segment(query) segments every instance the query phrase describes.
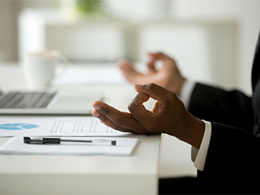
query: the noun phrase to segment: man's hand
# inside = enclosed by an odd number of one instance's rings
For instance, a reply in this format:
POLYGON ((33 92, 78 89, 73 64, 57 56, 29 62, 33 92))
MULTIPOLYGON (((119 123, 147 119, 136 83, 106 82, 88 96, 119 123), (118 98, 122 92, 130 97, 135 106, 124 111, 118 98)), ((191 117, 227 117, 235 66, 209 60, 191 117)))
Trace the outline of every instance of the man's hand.
POLYGON ((136 85, 135 88, 138 93, 129 105, 128 108, 131 113, 122 112, 100 101, 95 101, 92 106, 94 107, 92 114, 101 120, 106 125, 123 132, 131 132, 139 134, 147 134, 166 133, 174 136, 198 148, 199 148, 204 132, 204 123, 187 112, 182 102, 174 93, 155 84, 148 84, 146 85, 136 85), (147 102, 150 97, 157 100, 152 110, 152 111, 147 110, 142 103, 147 102))
POLYGON ((169 57, 161 53, 149 53, 148 55, 150 56, 150 60, 147 65, 148 67, 148 71, 145 75, 135 70, 132 64, 127 61, 123 61, 119 64, 119 68, 120 68, 125 78, 134 84, 141 84, 141 85, 150 83, 154 83, 163 87, 179 95, 183 84, 186 80, 180 73, 177 66, 175 61, 169 57), (161 60, 164 66, 160 69, 156 69, 155 66, 155 62, 159 60, 161 60))

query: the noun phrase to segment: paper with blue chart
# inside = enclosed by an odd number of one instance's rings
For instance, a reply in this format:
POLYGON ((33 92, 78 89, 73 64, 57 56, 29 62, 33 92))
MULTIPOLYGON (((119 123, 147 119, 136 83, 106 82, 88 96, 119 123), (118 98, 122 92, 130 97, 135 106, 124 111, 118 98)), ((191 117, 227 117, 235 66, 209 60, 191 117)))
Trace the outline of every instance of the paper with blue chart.
POLYGON ((115 130, 102 124, 99 120, 94 117, 38 117, 19 118, 21 117, 14 118, 10 118, 6 117, 6 118, 0 117, 0 137, 4 137, 23 136, 27 135, 30 136, 128 136, 135 137, 138 136, 130 133, 126 133, 115 130))

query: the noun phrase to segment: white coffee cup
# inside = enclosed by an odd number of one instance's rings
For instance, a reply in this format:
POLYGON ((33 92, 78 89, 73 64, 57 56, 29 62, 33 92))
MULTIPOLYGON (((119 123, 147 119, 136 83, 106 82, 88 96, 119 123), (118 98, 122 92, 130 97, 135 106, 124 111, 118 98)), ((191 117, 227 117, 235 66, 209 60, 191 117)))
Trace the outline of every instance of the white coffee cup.
POLYGON ((67 59, 63 56, 62 56, 60 51, 58 50, 47 50, 40 52, 36 53, 32 53, 25 56, 23 64, 23 70, 26 82, 30 90, 31 89, 41 89, 50 87, 52 79, 53 79, 55 75, 55 71, 58 65, 63 65, 63 69, 66 62, 67 64, 67 59))

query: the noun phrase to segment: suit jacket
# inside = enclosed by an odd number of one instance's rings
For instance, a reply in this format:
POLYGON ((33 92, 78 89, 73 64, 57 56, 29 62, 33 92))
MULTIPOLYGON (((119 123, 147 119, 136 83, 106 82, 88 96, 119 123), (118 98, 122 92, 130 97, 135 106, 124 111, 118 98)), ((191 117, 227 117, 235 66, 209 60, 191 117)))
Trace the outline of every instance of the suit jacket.
POLYGON ((202 172, 198 171, 198 178, 204 181, 206 185, 210 185, 220 190, 227 192, 256 192, 260 193, 260 106, 260 47, 260 33, 259 36, 252 69, 252 83, 253 93, 252 97, 248 97, 242 93, 236 90, 230 91, 226 91, 222 89, 197 83, 192 94, 188 112, 199 118, 210 121, 212 125, 212 134, 204 169, 202 172))

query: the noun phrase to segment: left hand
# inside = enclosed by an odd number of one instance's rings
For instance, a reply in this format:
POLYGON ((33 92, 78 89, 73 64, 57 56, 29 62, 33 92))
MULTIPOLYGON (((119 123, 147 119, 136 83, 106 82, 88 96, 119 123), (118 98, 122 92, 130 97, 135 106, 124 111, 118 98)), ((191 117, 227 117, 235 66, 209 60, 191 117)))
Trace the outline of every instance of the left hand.
POLYGON ((183 85, 186 81, 186 80, 181 73, 179 69, 175 60, 166 55, 162 53, 149 53, 150 60, 147 64, 148 70, 148 72, 144 73, 138 72, 131 63, 125 60, 120 63, 119 67, 121 70, 124 77, 129 81, 134 84, 143 84, 154 83, 163 87, 173 92, 179 96, 183 85), (161 61, 163 66, 162 68, 158 69, 155 66, 156 61, 161 61))
POLYGON ((146 85, 136 85, 135 88, 138 93, 128 107, 130 113, 122 112, 100 101, 95 101, 93 104, 94 109, 91 113, 101 120, 106 125, 123 132, 131 132, 139 134, 145 134, 166 133, 174 136, 198 148, 199 148, 204 132, 204 123, 200 120, 188 113, 180 99, 172 92, 157 85, 153 84, 146 85), (157 100, 151 112, 144 107, 143 103, 147 101, 151 97, 157 100))

